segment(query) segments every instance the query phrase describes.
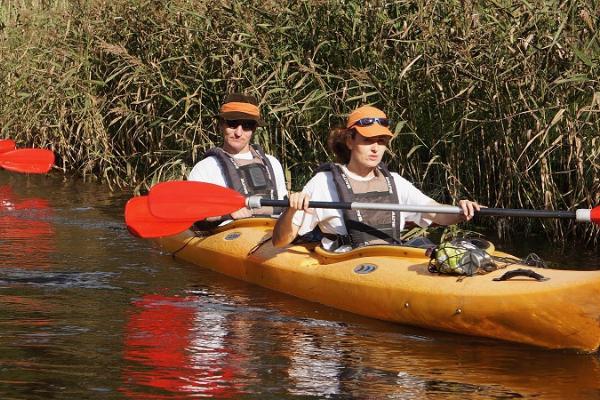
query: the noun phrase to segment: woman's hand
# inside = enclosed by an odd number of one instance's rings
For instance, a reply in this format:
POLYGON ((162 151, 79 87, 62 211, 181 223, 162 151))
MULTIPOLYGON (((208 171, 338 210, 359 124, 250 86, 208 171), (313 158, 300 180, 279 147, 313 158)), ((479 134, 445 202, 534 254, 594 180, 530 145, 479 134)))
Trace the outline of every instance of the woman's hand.
POLYGON ((476 202, 468 200, 460 200, 458 205, 462 210, 464 212, 460 216, 462 220, 467 221, 471 220, 474 216, 475 215, 475 211, 479 211, 480 210, 482 206, 481 206, 476 202))
POLYGON ((302 192, 298 192, 289 194, 289 208, 292 211, 299 211, 297 210, 309 211, 309 207, 310 195, 306 193, 302 192))
POLYGON ((273 231, 272 240, 275 247, 283 247, 291 243, 296 237, 300 227, 293 224, 293 218, 297 211, 313 212, 308 207, 310 199, 310 195, 302 192, 289 193, 289 206, 278 219, 273 231))

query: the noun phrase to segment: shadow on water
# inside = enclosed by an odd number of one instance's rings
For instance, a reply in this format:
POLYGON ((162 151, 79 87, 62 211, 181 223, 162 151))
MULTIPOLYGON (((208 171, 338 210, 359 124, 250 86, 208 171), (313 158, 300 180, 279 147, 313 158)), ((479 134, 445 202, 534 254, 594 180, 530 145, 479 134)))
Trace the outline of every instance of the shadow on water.
POLYGON ((0 398, 53 399, 93 398, 97 399, 270 398, 275 399, 298 398, 506 399, 510 398, 579 399, 600 397, 600 370, 598 356, 551 351, 486 339, 434 332, 368 319, 243 283, 195 266, 180 263, 152 248, 148 242, 130 237, 123 225, 122 208, 129 195, 109 192, 99 185, 65 182, 53 177, 30 177, 0 172, 0 398))

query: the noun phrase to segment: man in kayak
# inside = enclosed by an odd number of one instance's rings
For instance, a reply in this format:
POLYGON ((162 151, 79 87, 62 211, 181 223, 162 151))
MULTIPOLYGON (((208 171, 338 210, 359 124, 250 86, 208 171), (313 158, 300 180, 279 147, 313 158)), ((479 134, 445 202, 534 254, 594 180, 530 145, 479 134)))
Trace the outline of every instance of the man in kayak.
MULTIPOLYGON (((247 196, 256 195, 269 199, 283 199, 287 194, 286 184, 282 167, 279 161, 271 155, 266 155, 260 146, 255 144, 250 144, 253 134, 259 126, 263 125, 257 101, 254 97, 234 93, 226 96, 218 115, 218 128, 224 139, 222 147, 213 148, 207 151, 202 160, 195 165, 189 175, 187 180, 206 182, 231 188, 247 196)), ((211 220, 226 220, 252 217, 254 215, 274 215, 273 208, 262 208, 254 210, 243 208, 223 217, 211 218, 211 220)))
POLYGON ((291 243, 296 237, 310 232, 318 226, 323 235, 321 242, 325 249, 333 251, 346 251, 352 248, 374 244, 400 244, 400 233, 408 221, 424 227, 434 224, 448 225, 471 219, 480 207, 476 202, 460 199, 459 204, 463 211, 461 215, 422 213, 411 213, 395 211, 322 209, 308 209, 309 200, 333 202, 378 202, 411 205, 440 205, 396 173, 390 173, 381 162, 383 156, 393 135, 388 127, 390 123, 383 111, 371 106, 362 106, 349 114, 345 128, 332 129, 328 141, 329 148, 336 156, 338 163, 323 164, 301 192, 290 194, 290 205, 280 217, 274 229, 272 240, 275 246, 282 247, 291 243))

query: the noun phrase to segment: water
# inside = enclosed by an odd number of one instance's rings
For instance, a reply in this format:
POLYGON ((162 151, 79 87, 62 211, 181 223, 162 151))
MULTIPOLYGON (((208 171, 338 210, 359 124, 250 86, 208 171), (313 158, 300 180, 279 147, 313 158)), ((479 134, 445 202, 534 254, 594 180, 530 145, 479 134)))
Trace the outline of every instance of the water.
MULTIPOLYGON (((123 225, 123 206, 129 195, 110 192, 104 187, 54 176, 28 176, 0 172, 0 399, 128 399, 245 398, 265 399, 358 398, 414 399, 600 398, 600 367, 598 356, 546 350, 486 339, 440 333, 392 324, 352 315, 227 278, 216 273, 175 261, 153 248, 148 242, 131 237, 123 225)), ((531 244, 540 255, 555 254, 538 244, 531 244)), ((598 266, 598 258, 586 256, 585 266, 598 266)))

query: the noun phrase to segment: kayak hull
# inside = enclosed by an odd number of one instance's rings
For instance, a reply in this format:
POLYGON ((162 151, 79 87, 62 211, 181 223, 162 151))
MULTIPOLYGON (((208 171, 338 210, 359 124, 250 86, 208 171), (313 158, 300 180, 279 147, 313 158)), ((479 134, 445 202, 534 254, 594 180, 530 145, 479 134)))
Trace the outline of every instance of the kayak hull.
MULTIPOLYGON (((596 352, 600 343, 600 271, 579 271, 543 269, 514 265, 486 274, 459 279, 455 276, 428 273, 429 258, 423 249, 398 246, 372 246, 341 254, 327 252, 312 244, 291 246, 283 249, 274 248, 270 241, 274 220, 263 218, 236 221, 202 238, 189 230, 177 235, 154 240, 164 250, 176 258, 258 285, 304 299, 365 316, 402 324, 455 333, 499 339, 555 349, 573 349, 584 352, 596 352), (493 281, 506 272, 518 268, 530 269, 550 279, 541 281, 526 277, 518 277, 505 281, 493 281)), ((506 256, 506 254, 492 250, 493 255, 506 256)))

